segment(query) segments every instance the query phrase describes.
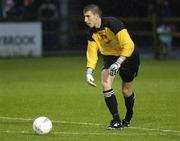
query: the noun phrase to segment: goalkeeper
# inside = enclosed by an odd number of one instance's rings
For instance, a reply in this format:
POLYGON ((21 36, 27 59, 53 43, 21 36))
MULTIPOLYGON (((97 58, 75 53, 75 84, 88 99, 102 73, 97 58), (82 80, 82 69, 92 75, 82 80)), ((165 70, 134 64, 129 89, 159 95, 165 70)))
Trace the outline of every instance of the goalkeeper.
POLYGON ((139 55, 136 49, 132 40, 129 35, 127 30, 121 21, 113 17, 101 17, 102 11, 97 5, 92 4, 85 7, 83 11, 84 21, 87 25, 89 27, 87 43, 88 43, 87 50, 87 72, 86 77, 87 83, 93 86, 96 86, 93 76, 93 72, 95 69, 98 59, 98 50, 103 56, 104 66, 101 73, 101 81, 105 102, 113 118, 107 128, 110 129, 115 129, 124 127, 129 126, 131 120, 133 115, 133 108, 135 99, 135 95, 132 86, 133 79, 137 76, 139 65, 139 55), (112 87, 113 82, 116 74, 119 74, 122 81, 121 86, 122 84, 122 93, 124 97, 124 100, 126 108, 126 115, 122 120, 118 111, 118 105, 115 94, 112 87))

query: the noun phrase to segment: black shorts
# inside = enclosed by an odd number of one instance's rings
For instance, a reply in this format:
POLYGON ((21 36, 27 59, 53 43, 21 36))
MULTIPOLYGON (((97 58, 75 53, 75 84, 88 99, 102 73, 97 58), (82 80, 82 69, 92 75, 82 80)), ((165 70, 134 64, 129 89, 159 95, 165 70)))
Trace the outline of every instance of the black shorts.
MULTIPOLYGON (((126 58, 126 59, 121 65, 119 72, 119 74, 122 79, 122 81, 127 82, 131 82, 138 74, 139 67, 140 63, 139 52, 138 54, 137 50, 134 50, 134 51, 131 56, 126 58)), ((103 54, 103 59, 104 65, 103 69, 109 69, 109 68, 111 65, 112 64, 120 57, 118 56, 104 56, 103 54)))

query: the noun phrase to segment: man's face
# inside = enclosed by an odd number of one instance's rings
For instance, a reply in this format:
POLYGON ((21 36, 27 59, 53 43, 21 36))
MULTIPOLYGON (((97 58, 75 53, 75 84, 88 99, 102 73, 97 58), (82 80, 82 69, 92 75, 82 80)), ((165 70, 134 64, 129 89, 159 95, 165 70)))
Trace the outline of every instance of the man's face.
POLYGON ((88 26, 91 28, 96 27, 96 24, 97 26, 99 16, 95 14, 94 14, 90 11, 88 11, 84 13, 84 21, 87 25, 88 26))

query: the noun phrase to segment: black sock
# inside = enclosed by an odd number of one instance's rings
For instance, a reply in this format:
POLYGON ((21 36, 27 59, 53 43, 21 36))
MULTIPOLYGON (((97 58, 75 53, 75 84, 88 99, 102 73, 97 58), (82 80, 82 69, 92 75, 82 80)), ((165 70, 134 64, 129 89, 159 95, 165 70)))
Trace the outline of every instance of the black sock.
POLYGON ((126 109, 127 110, 125 118, 125 120, 129 122, 131 119, 133 115, 133 110, 135 98, 135 96, 133 92, 132 95, 129 97, 124 97, 126 109))
POLYGON ((114 120, 120 120, 120 119, 118 111, 118 106, 116 98, 114 94, 114 91, 111 89, 107 91, 103 91, 103 92, 105 99, 106 104, 109 110, 112 115, 114 120))

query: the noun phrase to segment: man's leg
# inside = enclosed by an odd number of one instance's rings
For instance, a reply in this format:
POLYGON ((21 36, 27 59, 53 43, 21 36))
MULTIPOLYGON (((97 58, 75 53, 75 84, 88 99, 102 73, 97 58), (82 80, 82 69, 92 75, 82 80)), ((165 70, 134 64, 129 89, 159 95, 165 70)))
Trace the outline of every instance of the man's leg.
POLYGON ((122 92, 124 96, 124 98, 126 109, 126 113, 125 117, 123 121, 123 125, 126 126, 128 126, 129 125, 133 115, 133 110, 135 98, 135 94, 134 94, 132 86, 132 82, 123 82, 122 85, 122 92))
POLYGON ((112 115, 113 119, 108 127, 109 129, 112 128, 118 128, 122 127, 121 121, 119 115, 118 110, 118 106, 115 94, 112 88, 112 84, 115 76, 113 76, 113 77, 109 75, 109 73, 107 69, 103 69, 101 75, 102 81, 101 81, 103 89, 103 92, 106 104, 109 110, 112 115))

